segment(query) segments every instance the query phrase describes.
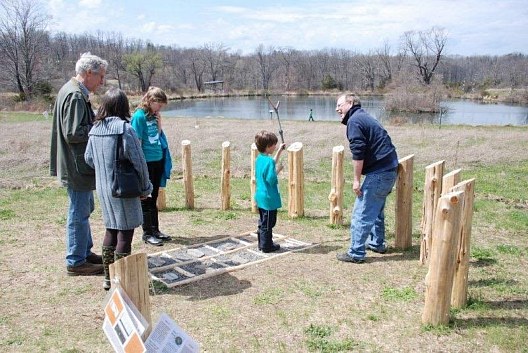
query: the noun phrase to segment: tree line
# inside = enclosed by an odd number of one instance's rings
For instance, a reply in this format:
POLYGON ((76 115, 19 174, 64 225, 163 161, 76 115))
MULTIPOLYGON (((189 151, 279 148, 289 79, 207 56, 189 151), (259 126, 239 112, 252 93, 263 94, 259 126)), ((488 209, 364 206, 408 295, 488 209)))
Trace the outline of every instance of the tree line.
POLYGON ((114 84, 130 92, 145 92, 150 85, 155 85, 175 94, 188 94, 192 92, 204 92, 211 81, 223 81, 224 92, 260 92, 275 91, 300 93, 334 89, 352 91, 386 92, 411 85, 426 87, 435 84, 457 89, 464 93, 485 90, 489 88, 520 88, 528 86, 528 56, 519 52, 498 56, 469 56, 445 55, 449 37, 444 29, 436 27, 421 31, 409 31, 402 34, 400 46, 394 49, 388 44, 365 53, 347 49, 298 50, 288 47, 257 45, 253 53, 247 54, 232 50, 222 43, 212 42, 193 48, 160 45, 147 41, 123 37, 121 33, 99 31, 94 34, 49 33, 46 29, 49 18, 35 0, 6 0, 1 4, 0 33, 0 79, 2 90, 16 92, 22 100, 54 91, 74 74, 74 66, 81 53, 89 52, 100 56, 110 62, 107 77, 114 84))

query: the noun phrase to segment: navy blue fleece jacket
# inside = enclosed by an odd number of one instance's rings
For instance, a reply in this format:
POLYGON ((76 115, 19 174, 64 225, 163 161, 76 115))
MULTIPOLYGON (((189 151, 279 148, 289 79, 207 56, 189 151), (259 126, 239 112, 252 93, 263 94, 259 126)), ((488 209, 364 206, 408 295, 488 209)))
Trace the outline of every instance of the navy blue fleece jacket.
POLYGON ((383 128, 379 122, 362 109, 360 105, 354 105, 347 113, 341 122, 347 126, 347 138, 349 142, 349 146, 354 160, 364 160, 362 174, 365 175, 374 172, 379 172, 397 168, 398 164, 398 160, 396 150, 387 131, 383 128))

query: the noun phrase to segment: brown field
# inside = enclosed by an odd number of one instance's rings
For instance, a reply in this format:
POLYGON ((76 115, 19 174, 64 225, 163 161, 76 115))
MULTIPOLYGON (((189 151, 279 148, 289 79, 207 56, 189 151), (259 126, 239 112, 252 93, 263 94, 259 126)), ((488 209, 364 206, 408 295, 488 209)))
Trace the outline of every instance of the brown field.
MULTIPOLYGON (((303 142, 306 185, 306 218, 289 219, 283 206, 275 231, 297 239, 319 244, 313 248, 173 289, 159 289, 150 297, 154 321, 164 311, 201 344, 204 352, 528 352, 524 342, 528 341, 528 280, 527 269, 528 197, 528 132, 527 128, 501 127, 387 126, 400 157, 415 154, 414 236, 412 249, 404 252, 392 249, 386 255, 370 254, 367 263, 359 265, 337 262, 335 254, 346 249, 349 241, 348 228, 352 203, 350 154, 346 148, 346 193, 345 226, 328 227, 328 200, 332 147, 341 144, 347 146, 343 126, 337 122, 286 122, 283 126, 286 143, 303 142), (418 264, 419 248, 418 243, 424 166, 445 159, 447 172, 461 167, 463 179, 476 177, 476 207, 472 235, 472 257, 469 278, 470 308, 453 312, 450 326, 433 328, 421 325, 426 268, 418 264), (518 222, 506 223, 512 210, 518 222), (514 178, 510 168, 518 172, 514 178)), ((102 331, 104 290, 101 277, 67 277, 64 266, 66 194, 48 174, 48 155, 51 123, 40 116, 33 121, 17 122, 0 115, 0 352, 111 352, 111 347, 102 331)), ((160 214, 161 229, 175 238, 162 249, 169 249, 211 240, 223 234, 239 234, 255 228, 257 217, 249 211, 250 146, 255 133, 262 129, 277 131, 276 121, 202 119, 165 119, 163 125, 171 146, 174 168, 167 190, 167 210, 160 214), (184 210, 181 174, 180 144, 183 139, 191 140, 195 181, 196 211, 184 210), (219 211, 221 143, 231 141, 231 171, 233 179, 232 211, 219 211)), ((97 204, 91 221, 96 253, 100 253, 104 228, 97 204)), ((391 195, 386 208, 389 247, 394 243, 394 199, 391 195)), ((152 253, 162 250, 142 243, 137 229, 132 251, 152 253)), ((283 205, 287 206, 286 173, 281 178, 283 205)))

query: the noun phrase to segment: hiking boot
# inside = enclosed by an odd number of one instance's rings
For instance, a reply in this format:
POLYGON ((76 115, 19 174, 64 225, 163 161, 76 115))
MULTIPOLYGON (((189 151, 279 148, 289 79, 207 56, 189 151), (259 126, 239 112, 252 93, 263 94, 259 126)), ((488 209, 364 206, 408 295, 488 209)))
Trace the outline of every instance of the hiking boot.
POLYGON ((383 254, 387 253, 388 249, 384 244, 381 248, 376 248, 370 245, 367 245, 366 248, 371 251, 379 254, 383 254))
POLYGON ((72 276, 87 276, 98 275, 103 273, 103 266, 100 264, 94 264, 86 262, 85 263, 79 266, 67 266, 67 275, 72 276))
POLYGON ((337 254, 336 256, 337 260, 345 262, 349 262, 359 264, 363 263, 366 261, 363 259, 359 259, 352 257, 347 253, 343 253, 341 254, 337 254))
POLYGON ((280 245, 279 244, 273 243, 271 247, 267 248, 262 248, 258 250, 260 250, 264 253, 268 253, 278 251, 280 249, 280 245))
POLYGON ((86 262, 93 264, 103 264, 102 256, 98 255, 94 253, 92 253, 87 257, 86 258, 86 262))
POLYGON ((103 264, 104 274, 105 278, 103 284, 103 289, 108 290, 111 288, 111 282, 109 268, 110 264, 114 263, 115 251, 115 246, 102 246, 102 254, 103 264))
POLYGON ((148 234, 144 234, 142 238, 145 243, 148 244, 155 246, 161 246, 163 245, 163 241, 160 239, 152 235, 148 234))
POLYGON ((173 239, 170 236, 163 233, 158 230, 155 230, 152 235, 157 238, 163 241, 169 241, 173 239))

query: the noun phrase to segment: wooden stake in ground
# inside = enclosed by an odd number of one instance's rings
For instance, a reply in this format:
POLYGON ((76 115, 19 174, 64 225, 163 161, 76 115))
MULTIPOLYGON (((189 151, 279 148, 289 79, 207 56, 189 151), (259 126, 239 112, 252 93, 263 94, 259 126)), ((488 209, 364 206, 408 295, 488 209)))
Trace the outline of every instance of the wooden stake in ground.
POLYGON ((330 202, 330 224, 343 225, 343 201, 344 179, 344 171, 343 167, 344 153, 344 146, 334 146, 332 154, 332 169, 331 190, 328 198, 330 202))
POLYGON ((457 255, 458 243, 461 225, 462 211, 464 196, 464 192, 453 192, 442 196, 438 201, 434 222, 433 239, 432 249, 429 262, 429 269, 425 281, 426 288, 425 293, 425 304, 422 319, 422 324, 439 325, 444 325, 448 324, 454 274, 457 255))
POLYGON ((459 238, 459 242, 452 294, 451 301, 451 306, 455 308, 462 308, 466 306, 467 302, 467 294, 468 278, 470 251, 470 244, 473 214, 474 194, 474 190, 475 178, 461 182, 452 188, 452 192, 463 191, 464 193, 464 200, 462 212, 462 223, 459 238))
POLYGON ((166 207, 166 194, 165 187, 160 187, 159 189, 157 201, 157 205, 158 210, 164 210, 166 207))
POLYGON ((444 175, 442 179, 442 190, 441 194, 443 195, 451 191, 452 188, 460 182, 461 178, 461 169, 456 169, 444 175))
POLYGON ((288 205, 288 214, 291 218, 295 218, 304 216, 304 187, 303 146, 301 142, 295 142, 287 149, 288 153, 289 180, 288 187, 289 194, 288 205))
POLYGON ((251 179, 250 183, 251 203, 251 211, 254 213, 258 213, 258 208, 255 200, 254 197, 256 190, 256 184, 255 165, 256 159, 259 153, 255 143, 254 142, 251 146, 251 179))
POLYGON ((222 143, 222 163, 221 186, 221 210, 226 210, 230 209, 230 198, 231 194, 230 187, 230 141, 226 141, 222 143))
POLYGON ((410 155, 399 160, 398 169, 398 175, 396 183, 396 195, 395 218, 395 247, 404 250, 410 248, 412 245, 412 203, 413 181, 413 169, 414 155, 410 155))
POLYGON ((190 209, 194 209, 194 191, 193 182, 192 167, 191 146, 191 142, 188 140, 184 140, 181 142, 182 146, 182 167, 185 196, 185 204, 186 208, 190 209))
POLYGON ((421 234, 420 263, 424 264, 428 261, 431 248, 432 233, 436 206, 442 190, 442 183, 445 161, 443 160, 432 164, 426 167, 423 205, 421 234))
POLYGON ((149 293, 149 279, 147 257, 146 253, 136 253, 128 256, 117 261, 109 266, 110 272, 110 277, 112 280, 112 286, 115 286, 114 280, 118 280, 120 285, 139 311, 145 318, 149 325, 142 337, 144 341, 151 332, 152 324, 151 307, 149 293))

